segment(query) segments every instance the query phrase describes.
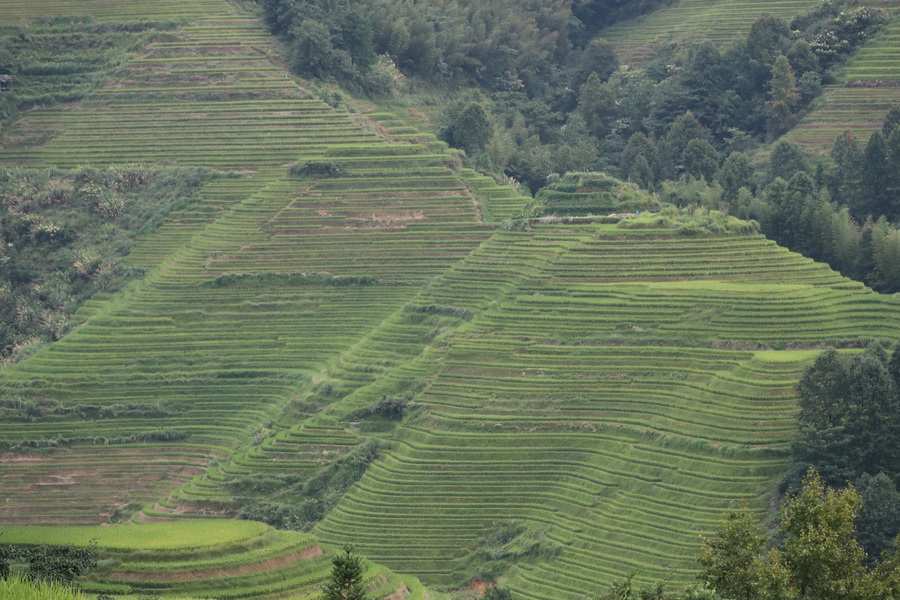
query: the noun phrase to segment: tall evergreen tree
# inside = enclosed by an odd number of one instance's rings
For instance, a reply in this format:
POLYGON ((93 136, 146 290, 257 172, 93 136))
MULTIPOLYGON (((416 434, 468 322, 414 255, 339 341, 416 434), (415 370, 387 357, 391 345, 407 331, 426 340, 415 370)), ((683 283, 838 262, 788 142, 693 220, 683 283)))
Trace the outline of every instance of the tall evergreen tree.
POLYGON ((875 131, 870 138, 864 151, 861 178, 860 199, 851 207, 851 211, 860 222, 870 216, 876 218, 888 210, 888 192, 890 185, 890 177, 888 169, 888 158, 885 138, 880 131, 875 131))
POLYGON ((768 131, 770 135, 776 136, 787 130, 793 122, 793 110, 800 96, 797 90, 796 79, 788 59, 783 55, 779 55, 776 59, 772 68, 772 76, 768 92, 771 100, 767 102, 768 131))
POLYGON ((361 558, 354 553, 352 545, 344 545, 343 552, 332 557, 332 569, 330 581, 324 586, 322 596, 323 600, 368 600, 363 582, 364 571, 361 558))

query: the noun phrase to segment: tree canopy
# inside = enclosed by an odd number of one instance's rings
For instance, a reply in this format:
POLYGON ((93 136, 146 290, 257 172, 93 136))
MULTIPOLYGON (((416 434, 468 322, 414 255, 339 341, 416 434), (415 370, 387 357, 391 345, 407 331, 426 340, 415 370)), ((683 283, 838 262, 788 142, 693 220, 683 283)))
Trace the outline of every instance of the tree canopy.
POLYGON ((340 553, 336 554, 332 559, 332 570, 329 583, 324 586, 322 596, 323 600, 368 600, 363 582, 364 570, 361 557, 355 554, 352 545, 345 545, 340 553))
POLYGON ((845 600, 849 599, 870 600, 895 598, 900 590, 900 561, 897 554, 887 556, 871 570, 864 563, 866 553, 856 539, 855 521, 861 505, 861 495, 851 487, 839 490, 828 487, 812 468, 804 477, 802 488, 797 495, 786 497, 782 510, 781 520, 772 539, 765 535, 746 505, 734 508, 726 515, 716 535, 702 538, 703 546, 698 558, 701 565, 700 579, 723 597, 732 600, 786 600, 790 599, 845 600))

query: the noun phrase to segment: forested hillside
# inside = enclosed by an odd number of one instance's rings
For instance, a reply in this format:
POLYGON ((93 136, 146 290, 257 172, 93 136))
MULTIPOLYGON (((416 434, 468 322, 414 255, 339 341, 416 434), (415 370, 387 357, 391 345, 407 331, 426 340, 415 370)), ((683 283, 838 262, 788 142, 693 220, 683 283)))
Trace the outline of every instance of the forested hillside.
MULTIPOLYGON (((707 551, 734 518, 755 541, 764 527, 791 541, 790 521, 775 524, 783 491, 796 492, 810 465, 835 487, 853 479, 862 493, 843 492, 845 538, 858 522, 860 548, 890 550, 900 503, 890 457, 896 449, 900 296, 899 247, 896 163, 900 158, 900 112, 885 108, 871 137, 842 133, 829 156, 812 157, 780 136, 827 104, 820 99, 894 26, 893 3, 777 2, 772 16, 758 3, 708 1, 709 10, 734 26, 730 37, 714 26, 691 43, 679 36, 697 32, 698 1, 287 1, 179 3, 139 0, 120 6, 93 0, 0 2, 1 67, 15 76, 0 105, 0 313, 3 317, 0 381, 0 568, 26 569, 20 544, 93 544, 100 560, 79 582, 87 592, 118 597, 323 598, 331 555, 349 543, 367 560, 360 585, 375 599, 466 599, 488 588, 490 599, 629 597, 644 585, 652 597, 738 597, 713 581, 720 563, 707 551), (715 590, 695 587, 700 572, 715 590)), ((849 581, 897 586, 896 554, 867 575, 877 559, 850 554, 849 581)), ((779 569, 781 553, 753 541, 751 563, 779 569)), ((786 508, 827 493, 811 475, 803 494, 786 508)), ((746 575, 753 586, 769 571, 746 575)))

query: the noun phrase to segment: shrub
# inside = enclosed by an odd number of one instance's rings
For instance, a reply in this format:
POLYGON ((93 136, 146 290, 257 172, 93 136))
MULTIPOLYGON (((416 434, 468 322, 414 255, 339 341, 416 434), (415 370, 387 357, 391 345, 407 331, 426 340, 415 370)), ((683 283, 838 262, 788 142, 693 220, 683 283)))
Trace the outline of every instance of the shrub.
POLYGON ((308 161, 302 164, 296 163, 291 165, 288 172, 290 176, 307 177, 316 179, 340 177, 346 172, 342 164, 334 161, 308 161))

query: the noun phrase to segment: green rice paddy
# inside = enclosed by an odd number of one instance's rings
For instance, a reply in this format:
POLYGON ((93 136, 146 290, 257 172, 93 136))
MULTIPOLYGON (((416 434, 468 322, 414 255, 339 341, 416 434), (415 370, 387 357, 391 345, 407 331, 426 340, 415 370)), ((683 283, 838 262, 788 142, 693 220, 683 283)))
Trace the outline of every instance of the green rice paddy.
MULTIPOLYGON (((40 14, 91 14, 98 20, 168 17, 181 19, 178 31, 121 66, 98 93, 78 104, 31 111, 17 126, 48 136, 43 145, 3 145, 0 162, 35 167, 148 162, 214 167, 223 173, 201 189, 199 201, 171 214, 163 226, 141 238, 128 260, 148 273, 120 293, 95 297, 79 310, 80 328, 35 355, 0 372, 0 396, 88 407, 102 418, 50 415, 0 424, 1 529, 14 539, 83 542, 97 536, 106 566, 83 582, 90 593, 237 598, 315 597, 330 568, 325 551, 350 541, 368 559, 367 585, 376 596, 425 598, 421 583, 461 587, 487 566, 485 541, 498 522, 517 521, 540 538, 535 555, 496 566, 495 576, 523 599, 596 595, 633 571, 639 582, 692 582, 699 535, 714 530, 729 502, 746 498, 761 516, 772 500, 794 430, 794 383, 822 346, 854 344, 860 336, 900 338, 900 299, 878 294, 757 235, 688 237, 663 229, 627 229, 597 224, 533 223, 520 232, 504 227, 530 200, 476 172, 459 168, 446 146, 414 129, 415 118, 401 111, 347 112, 313 98, 278 67, 271 41, 258 21, 221 0, 197 3, 135 2, 119 13, 100 0, 0 4, 0 19, 25 19, 40 14), (234 513, 228 483, 245 475, 309 477, 371 435, 381 438, 381 455, 309 536, 221 518, 234 513), (358 416, 385 398, 412 398, 402 424, 358 416), (288 175, 291 163, 339 162, 339 175, 314 179, 288 175)), ((728 14, 723 3, 681 1, 680 9, 712 10, 723 33, 767 10, 795 14, 810 2, 738 3, 744 12, 728 14)))
POLYGON ((96 539, 98 548, 117 550, 194 549, 244 541, 259 535, 267 529, 264 524, 247 521, 185 521, 143 524, 136 528, 126 526, 60 527, 2 527, 4 543, 19 544, 65 544, 86 545, 96 539))

